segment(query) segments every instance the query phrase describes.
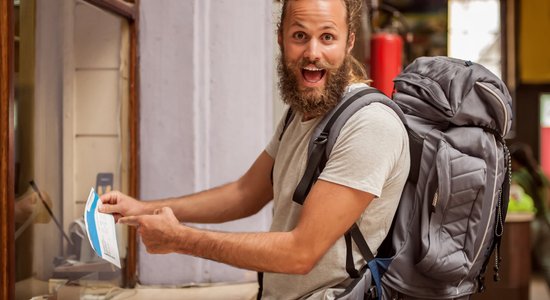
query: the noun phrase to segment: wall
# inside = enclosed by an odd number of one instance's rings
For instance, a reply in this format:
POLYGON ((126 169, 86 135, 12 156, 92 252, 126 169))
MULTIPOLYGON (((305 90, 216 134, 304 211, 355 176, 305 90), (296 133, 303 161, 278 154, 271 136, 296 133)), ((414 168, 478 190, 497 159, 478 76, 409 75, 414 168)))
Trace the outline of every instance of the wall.
POLYGON ((516 27, 517 45, 517 75, 518 81, 515 100, 515 125, 516 133, 515 138, 509 143, 524 142, 531 146, 538 161, 545 155, 547 160, 550 153, 541 153, 540 126, 540 95, 550 93, 550 61, 547 54, 548 37, 544 36, 550 32, 550 23, 547 17, 540 17, 550 15, 550 7, 546 0, 528 1, 515 0, 517 22, 516 27))
MULTIPOLYGON (((61 187, 62 189, 61 174, 61 136, 62 130, 61 119, 62 85, 61 61, 62 49, 60 45, 63 38, 60 32, 61 23, 59 2, 39 0, 36 4, 36 32, 35 71, 34 112, 34 135, 32 136, 34 143, 32 150, 34 158, 34 169, 33 178, 41 190, 49 195, 52 202, 52 210, 55 216, 62 216, 61 187)), ((32 251, 33 255, 32 268, 35 277, 41 279, 47 279, 53 271, 52 261, 62 253, 61 235, 53 221, 46 222, 36 222, 33 226, 33 236, 32 251)))
MULTIPOLYGON (((142 0, 140 11, 140 55, 141 73, 140 161, 141 165, 140 194, 142 199, 154 199, 191 193, 225 183, 243 174, 264 148, 272 134, 272 54, 273 48, 271 2, 252 0, 142 0)), ((241 281, 255 281, 255 273, 236 269, 209 261, 180 255, 149 255, 141 244, 139 250, 139 280, 143 284, 181 285, 200 282, 241 281)), ((217 225, 196 225, 202 228, 229 231, 259 231, 269 229, 271 210, 267 208, 249 219, 217 225)))
POLYGON ((521 1, 519 7, 520 16, 519 33, 519 77, 522 82, 528 84, 550 84, 550 57, 547 52, 550 46, 550 40, 547 36, 550 28, 550 2, 546 0, 533 0, 531 1, 521 1))
POLYGON ((501 31, 500 0, 449 0, 448 56, 450 56, 479 63, 501 78, 502 73, 501 66, 501 31), (463 20, 469 20, 467 23, 463 20))

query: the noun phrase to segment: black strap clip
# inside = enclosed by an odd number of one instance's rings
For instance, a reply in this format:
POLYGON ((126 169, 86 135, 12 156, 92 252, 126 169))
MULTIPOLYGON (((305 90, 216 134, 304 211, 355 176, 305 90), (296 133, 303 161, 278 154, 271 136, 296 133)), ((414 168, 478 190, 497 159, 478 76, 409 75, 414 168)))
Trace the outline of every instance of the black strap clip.
POLYGON ((328 140, 328 133, 323 131, 314 141, 315 144, 320 145, 326 144, 328 140))
POLYGON ((366 300, 367 299, 378 299, 378 293, 376 287, 377 286, 371 286, 368 290, 366 294, 367 294, 366 300))

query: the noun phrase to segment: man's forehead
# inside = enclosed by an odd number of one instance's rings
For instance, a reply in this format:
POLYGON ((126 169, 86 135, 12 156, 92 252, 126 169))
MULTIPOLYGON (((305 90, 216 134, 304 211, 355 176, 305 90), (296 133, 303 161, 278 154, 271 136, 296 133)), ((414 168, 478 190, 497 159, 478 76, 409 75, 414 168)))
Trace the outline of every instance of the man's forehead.
POLYGON ((330 5, 336 7, 340 7, 344 9, 345 12, 346 6, 346 1, 344 0, 284 0, 285 5, 287 10, 292 7, 299 6, 319 7, 330 5))
POLYGON ((281 21, 299 25, 302 24, 301 19, 309 17, 313 17, 318 20, 324 20, 335 25, 342 22, 346 24, 346 8, 344 0, 286 0, 286 10, 284 13, 285 20, 281 20, 281 21))

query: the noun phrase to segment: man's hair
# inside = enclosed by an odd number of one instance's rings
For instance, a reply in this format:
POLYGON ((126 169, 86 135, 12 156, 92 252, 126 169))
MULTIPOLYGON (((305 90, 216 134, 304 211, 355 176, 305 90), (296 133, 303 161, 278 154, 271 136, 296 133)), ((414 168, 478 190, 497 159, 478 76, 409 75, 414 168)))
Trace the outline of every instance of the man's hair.
MULTIPOLYGON (((356 34, 358 27, 359 27, 362 9, 363 0, 339 0, 344 3, 346 10, 346 21, 348 29, 348 40, 352 32, 353 33, 356 34)), ((350 54, 349 65, 349 71, 350 69, 349 79, 351 83, 363 82, 368 83, 372 81, 368 80, 367 73, 362 63, 360 62, 354 57, 350 54)), ((282 4, 282 9, 280 19, 277 26, 277 33, 282 36, 283 26, 283 21, 286 16, 286 12, 287 8, 289 2, 297 0, 281 0, 282 4)))

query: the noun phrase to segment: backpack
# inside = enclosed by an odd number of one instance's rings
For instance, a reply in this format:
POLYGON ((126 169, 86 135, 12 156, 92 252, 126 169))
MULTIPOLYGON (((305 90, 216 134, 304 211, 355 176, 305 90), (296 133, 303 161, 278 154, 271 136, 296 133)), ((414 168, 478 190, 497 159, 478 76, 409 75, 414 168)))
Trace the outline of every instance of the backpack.
MULTIPOLYGON (((349 118, 361 108, 374 102, 382 103, 393 109, 402 120, 408 131, 411 155, 411 168, 390 231, 374 257, 357 225, 353 225, 345 235, 347 250, 346 269, 353 281, 337 298, 342 299, 448 299, 467 298, 473 293, 483 291, 485 272, 491 255, 495 249, 495 282, 499 279, 498 271, 501 260, 499 248, 509 199, 510 171, 510 157, 504 138, 511 128, 512 120, 511 98, 504 83, 480 64, 446 57, 422 57, 415 60, 394 80, 395 90, 392 101, 374 88, 358 89, 325 115, 315 129, 309 144, 306 170, 293 195, 293 200, 301 205, 326 164, 341 129, 349 118), (352 239, 367 263, 363 269, 357 271, 353 263, 352 239)), ((292 111, 288 111, 281 136, 292 118, 292 111)))

